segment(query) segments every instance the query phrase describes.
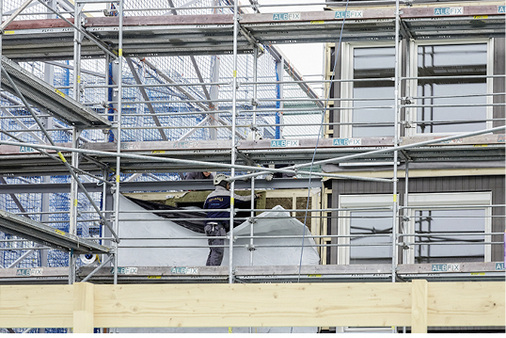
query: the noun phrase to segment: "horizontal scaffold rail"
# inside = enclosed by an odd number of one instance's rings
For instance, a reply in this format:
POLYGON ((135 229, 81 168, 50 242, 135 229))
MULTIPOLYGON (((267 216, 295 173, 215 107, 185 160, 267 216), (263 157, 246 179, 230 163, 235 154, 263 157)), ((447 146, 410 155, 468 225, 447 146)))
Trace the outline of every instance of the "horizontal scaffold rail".
MULTIPOLYGON (((295 139, 287 140, 266 139, 254 141, 243 140, 238 142, 237 149, 244 157, 238 158, 236 164, 245 165, 244 158, 258 164, 268 165, 273 162, 286 165, 310 163, 313 157, 314 149, 318 143, 315 161, 336 158, 335 163, 340 163, 339 157, 354 156, 353 163, 360 162, 371 164, 391 161, 391 152, 387 151, 361 157, 358 155, 381 149, 394 149, 393 137, 369 137, 364 138, 295 139)), ((206 169, 221 169, 217 164, 230 162, 230 142, 226 140, 195 140, 189 141, 122 142, 122 172, 163 171, 172 171, 176 172, 206 169), (204 161, 207 165, 185 162, 186 160, 204 161), (136 159, 135 155, 143 156, 136 159)), ((438 143, 435 142, 443 137, 432 135, 400 138, 400 142, 412 162, 436 162, 444 160, 461 161, 505 161, 505 134, 486 134, 468 137, 456 138, 438 143), (434 144, 416 146, 417 143, 434 141, 434 144)), ((58 171, 61 165, 31 147, 7 145, 12 142, 3 141, 4 145, 0 145, 0 174, 10 174, 14 171, 20 175, 47 173, 48 169, 58 171)), ((89 155, 80 162, 80 169, 99 172, 102 168, 96 164, 100 163, 115 168, 116 143, 107 142, 103 143, 89 143, 77 151, 89 155)), ((61 153, 66 154, 72 151, 68 144, 61 144, 61 153)), ((48 153, 56 153, 55 149, 49 149, 48 153)))
POLYGON ((34 220, 16 215, 2 210, 0 210, 0 231, 13 235, 31 240, 35 242, 65 251, 72 251, 77 254, 91 253, 104 254, 109 253, 110 249, 93 241, 76 236, 34 220))
MULTIPOLYGON (((242 53, 251 53, 253 48, 251 37, 263 44, 318 42, 335 42, 342 25, 342 21, 346 20, 343 30, 342 40, 393 40, 395 35, 395 6, 383 6, 353 7, 346 10, 338 8, 334 11, 268 13, 242 14, 238 22, 248 36, 242 34, 237 37, 237 52, 242 53)), ((123 18, 123 54, 131 56, 152 56, 196 54, 227 54, 233 52, 233 14, 212 14, 204 15, 130 16, 123 18)), ((400 16, 411 39, 436 39, 442 37, 488 37, 496 35, 504 35, 504 1, 489 1, 456 5, 442 4, 403 6, 400 16)), ((7 26, 3 38, 3 54, 17 60, 56 59, 70 59, 73 55, 73 26, 61 19, 17 20, 7 26)), ((112 50, 118 50, 118 17, 88 17, 83 26, 86 31, 102 41, 106 41, 112 50)), ((102 57, 104 53, 94 42, 85 39, 82 44, 82 57, 102 57)))

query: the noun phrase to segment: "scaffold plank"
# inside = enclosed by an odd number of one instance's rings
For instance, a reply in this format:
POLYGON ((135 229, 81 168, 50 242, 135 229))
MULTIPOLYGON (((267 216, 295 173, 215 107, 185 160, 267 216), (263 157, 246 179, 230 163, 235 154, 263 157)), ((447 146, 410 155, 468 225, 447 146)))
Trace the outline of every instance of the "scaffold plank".
MULTIPOLYGON (((315 283, 333 281, 362 282, 368 280, 391 282, 391 264, 355 265, 277 266, 238 266, 234 268, 234 276, 238 281, 251 282, 271 282, 275 281, 292 282, 296 280, 315 283)), ((456 262, 452 263, 414 264, 398 264, 397 269, 397 276, 403 280, 425 279, 432 281, 445 281, 468 280, 485 281, 504 280, 505 273, 504 262, 456 262)), ((119 283, 182 283, 193 282, 228 283, 228 267, 184 266, 121 266, 117 269, 119 283)), ((64 284, 68 282, 68 267, 38 267, 36 268, 16 268, 0 269, 0 284, 19 283, 49 283, 64 284)), ((112 267, 104 267, 91 277, 90 281, 100 283, 112 283, 114 271, 112 267)), ((78 268, 77 277, 84 280, 96 266, 88 265, 78 268)))
MULTIPOLYGON (((32 104, 46 110, 59 118, 80 129, 101 128, 110 128, 112 123, 89 108, 79 103, 44 81, 31 74, 14 62, 6 57, 2 56, 1 65, 9 75, 23 96, 32 104)), ((2 76, 2 87, 16 96, 16 90, 6 76, 2 76)))
MULTIPOLYGON (((375 40, 394 40, 395 22, 395 6, 370 6, 366 7, 353 7, 345 11, 338 8, 333 11, 266 13, 243 13, 238 21, 241 27, 261 43, 266 44, 317 42, 334 42, 344 19, 343 41, 360 39, 375 40)), ((125 17, 123 25, 123 55, 140 56, 231 53, 233 45, 233 14, 212 14, 207 16, 195 15, 182 15, 125 17)), ((421 39, 446 37, 450 35, 464 35, 468 37, 504 35, 504 4, 500 0, 481 3, 466 3, 459 5, 428 4, 416 6, 402 6, 400 17, 414 39, 421 39)), ((54 19, 36 20, 15 21, 8 26, 3 37, 3 54, 15 59, 24 59, 71 58, 73 47, 73 29, 62 20, 54 19)), ((98 38, 108 42, 113 50, 118 48, 118 17, 88 17, 83 25, 84 29, 98 38)), ((82 47, 82 55, 88 57, 98 57, 104 53, 91 42, 84 40, 82 47)), ((240 34, 237 39, 237 49, 239 53, 252 53, 253 46, 247 38, 240 34)))
MULTIPOLYGON (((357 158, 352 161, 372 163, 391 160, 392 154, 387 150, 393 147, 393 139, 389 137, 345 138, 276 140, 267 139, 252 141, 242 140, 237 143, 237 150, 247 158, 255 163, 268 165, 274 161, 283 165, 307 163, 311 161, 317 144, 315 160, 322 160, 330 158, 337 158, 385 149, 385 152, 361 158, 357 158)), ((225 163, 230 161, 230 148, 229 141, 194 140, 190 141, 126 142, 122 142, 122 167, 124 172, 161 171, 170 171, 174 172, 200 170, 204 167, 215 170, 221 168, 213 167, 213 163, 225 163), (191 160, 207 162, 206 166, 188 163, 170 162, 169 158, 179 160, 191 160), (151 158, 129 158, 128 154, 148 156, 151 158)), ((413 162, 435 162, 443 160, 452 161, 505 161, 505 134, 487 134, 461 138, 457 138, 423 146, 416 146, 417 143, 435 141, 443 137, 439 135, 424 135, 400 138, 400 144, 404 146, 415 145, 404 150, 410 157, 413 162)), ((0 174, 46 172, 48 168, 58 168, 58 164, 48 157, 27 146, 14 146, 5 144, 0 146, 0 174)), ((81 150, 95 160, 112 168, 115 166, 116 153, 116 144, 112 142, 87 143, 81 150)), ((94 162, 83 157, 80 167, 96 171, 102 169, 94 162)), ((69 154, 68 144, 62 144, 62 154, 69 154)), ((239 158, 236 163, 240 165, 247 165, 243 159, 239 158)))
MULTIPOLYGON (((365 280, 386 281, 391 281, 392 273, 390 264, 356 264, 352 265, 280 266, 234 266, 234 278, 239 281, 248 282, 269 282, 281 281, 288 282, 299 281, 315 283, 333 281, 361 282, 365 280)), ((403 280, 424 279, 436 281, 469 280, 503 280, 505 275, 503 262, 456 262, 458 263, 420 264, 401 264, 397 266, 397 276, 403 280)), ((118 280, 122 283, 195 282, 216 282, 227 283, 228 267, 183 266, 167 267, 125 266, 118 268, 118 280)), ((113 275, 113 268, 103 268, 92 277, 92 281, 107 283, 112 281, 113 275)), ((92 270, 93 266, 84 266, 79 269, 78 274, 80 278, 85 278, 92 270)))
POLYGON ((2 210, 0 210, 0 230, 4 232, 24 238, 65 251, 73 251, 78 254, 81 253, 98 253, 103 254, 108 253, 110 249, 95 242, 90 240, 81 238, 63 231, 28 218, 19 216, 2 210))

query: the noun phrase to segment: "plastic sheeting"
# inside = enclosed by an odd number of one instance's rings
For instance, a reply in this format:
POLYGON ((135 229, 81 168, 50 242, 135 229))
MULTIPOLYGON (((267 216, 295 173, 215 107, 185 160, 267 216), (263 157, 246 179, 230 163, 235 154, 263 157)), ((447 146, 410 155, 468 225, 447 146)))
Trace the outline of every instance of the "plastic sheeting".
MULTIPOLYGON (((119 251, 119 266, 204 266, 209 252, 206 235, 198 233, 179 225, 172 221, 154 214, 121 195, 120 204, 120 236, 122 240, 119 251), (121 248, 122 245, 130 248, 121 248)), ((247 250, 251 240, 240 236, 250 236, 252 230, 249 222, 244 222, 234 229, 234 235, 237 239, 234 244, 233 261, 233 266, 297 265, 319 265, 320 258, 314 246, 314 240, 309 237, 310 233, 307 227, 301 222, 294 218, 280 206, 276 206, 270 211, 259 214, 253 226, 253 235, 258 237, 253 239, 254 251, 247 250), (261 238, 261 236, 280 236, 275 238, 261 238)), ((229 241, 225 240, 225 254, 222 265, 228 265, 229 241)))

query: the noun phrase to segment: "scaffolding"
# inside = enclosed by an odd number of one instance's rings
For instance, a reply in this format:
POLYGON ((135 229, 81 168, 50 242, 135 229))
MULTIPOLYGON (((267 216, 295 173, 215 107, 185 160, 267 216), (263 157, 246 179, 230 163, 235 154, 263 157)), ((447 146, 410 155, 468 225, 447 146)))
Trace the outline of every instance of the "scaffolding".
MULTIPOLYGON (((11 0, 0 5, 1 26, 0 157, 0 228, 0 283, 102 283, 205 282, 214 283, 358 281, 406 282, 414 279, 504 281, 505 37, 505 7, 502 1, 332 1, 302 4, 294 10, 277 10, 280 4, 224 0, 179 1, 106 0, 49 1, 11 0), (205 170, 230 174, 232 192, 260 193, 263 197, 247 209, 231 208, 229 224, 246 222, 252 233, 235 235, 233 225, 226 237, 228 258, 223 267, 187 266, 151 266, 122 266, 119 251, 140 248, 135 242, 159 242, 157 236, 139 238, 122 236, 122 223, 134 218, 119 206, 125 195, 155 204, 157 209, 135 212, 162 215, 177 223, 191 218, 205 222, 206 215, 189 216, 213 188, 210 181, 184 181, 184 172, 205 170), (293 238, 310 237, 321 260, 319 265, 239 266, 233 263, 235 250, 247 250, 253 259, 262 240, 281 239, 282 235, 254 235, 256 218, 279 204, 288 212, 278 220, 296 219, 311 231, 293 238), (280 43, 325 43, 325 72, 323 80, 307 81, 277 47, 280 43), (316 84, 325 88, 323 97, 314 90, 316 84), (312 10, 316 4, 326 10, 312 10)), ((150 244, 151 255, 164 245, 150 244)), ((172 249, 188 250, 183 244, 172 249)))

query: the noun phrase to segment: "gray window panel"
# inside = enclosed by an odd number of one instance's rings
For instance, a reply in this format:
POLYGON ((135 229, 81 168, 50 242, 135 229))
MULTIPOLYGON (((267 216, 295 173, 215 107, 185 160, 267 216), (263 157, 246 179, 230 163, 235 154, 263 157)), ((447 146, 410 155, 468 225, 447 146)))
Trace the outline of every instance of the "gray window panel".
POLYGON ((485 221, 485 210, 481 209, 472 209, 470 210, 434 210, 430 211, 426 210, 416 212, 415 230, 417 234, 432 235, 432 237, 416 236, 416 243, 420 244, 415 247, 415 263, 454 262, 471 261, 484 262, 484 244, 476 244, 484 241, 485 221), (467 233, 472 235, 465 235, 461 233, 467 233), (458 244, 454 242, 465 242, 458 244))
POLYGON ((388 98, 393 97, 394 91, 394 87, 385 87, 363 88, 354 88, 354 99, 370 98, 371 97, 378 98, 378 100, 358 101, 354 101, 354 108, 371 107, 374 108, 360 109, 354 110, 353 115, 353 121, 354 125, 352 137, 365 137, 390 136, 394 134, 394 112, 392 108, 379 108, 382 107, 391 106, 394 104, 393 100, 384 100, 380 98, 388 98))
POLYGON ((418 50, 419 64, 420 67, 425 67, 430 66, 434 67, 447 66, 453 67, 457 66, 483 64, 487 57, 487 44, 455 44, 453 45, 431 45, 419 46, 418 50))
POLYGON ((427 105, 418 109, 417 120, 417 133, 426 133, 462 132, 486 129, 486 100, 486 96, 472 96, 477 94, 486 92, 486 83, 480 83, 432 84, 419 85, 419 96, 443 96, 458 95, 464 97, 444 98, 429 98, 421 100, 422 104, 427 105), (462 105, 469 104, 470 106, 451 107, 452 104, 462 105), (480 104, 484 106, 477 106, 480 104))
POLYGON ((393 70, 395 58, 395 47, 372 47, 368 48, 354 48, 354 70, 371 69, 376 69, 380 68, 385 69, 389 69, 389 68, 393 70))
MULTIPOLYGON (((354 108, 362 108, 353 111, 352 121, 354 125, 352 129, 352 137, 363 137, 394 136, 394 131, 393 123, 394 119, 394 113, 393 108, 385 108, 389 106, 392 107, 394 103, 394 82, 387 80, 375 80, 370 81, 365 81, 355 82, 353 88, 354 108), (369 99, 362 101, 360 99, 369 99), (362 107, 370 107, 365 109, 362 107)), ((394 77, 395 47, 370 47, 368 48, 354 48, 354 79, 390 78, 394 77)))
POLYGON ((374 263, 381 264, 390 264, 392 255, 391 252, 391 238, 392 222, 391 220, 392 212, 352 212, 350 223, 350 235, 358 235, 362 236, 366 235, 369 237, 351 237, 350 242, 350 264, 370 264, 374 263))
POLYGON ((487 43, 477 44, 433 45, 418 47, 418 76, 422 78, 418 82, 418 96, 423 98, 419 100, 424 107, 417 108, 417 133, 432 133, 465 132, 486 129, 487 109, 485 105, 487 101, 484 95, 487 91, 486 78, 472 78, 464 79, 460 76, 473 76, 480 75, 485 76, 487 72, 487 43), (460 96, 451 98, 443 98, 439 96, 460 96), (465 103, 473 106, 462 107, 465 103), (460 105, 455 107, 451 104, 460 105), (440 76, 440 79, 433 79, 440 76))

